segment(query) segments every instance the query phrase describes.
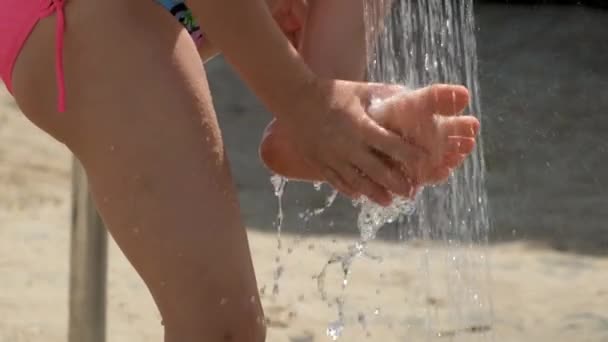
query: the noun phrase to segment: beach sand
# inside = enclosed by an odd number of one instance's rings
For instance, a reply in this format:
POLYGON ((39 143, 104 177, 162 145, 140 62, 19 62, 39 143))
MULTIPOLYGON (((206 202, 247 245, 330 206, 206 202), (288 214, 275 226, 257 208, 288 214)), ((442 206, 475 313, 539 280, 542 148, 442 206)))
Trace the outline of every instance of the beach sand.
MULTIPOLYGON (((345 294, 346 327, 342 341, 486 341, 483 334, 492 334, 495 341, 608 342, 608 254, 605 217, 607 173, 605 132, 607 117, 598 115, 608 108, 605 95, 606 61, 596 64, 575 47, 558 51, 578 56, 580 73, 560 67, 561 59, 551 60, 556 69, 535 76, 530 70, 539 70, 543 62, 533 58, 524 59, 508 48, 509 44, 524 44, 532 57, 553 51, 527 39, 521 32, 502 33, 501 28, 521 24, 532 30, 549 25, 536 18, 557 18, 570 24, 568 33, 592 34, 586 25, 595 20, 606 20, 605 14, 552 8, 543 16, 526 7, 508 7, 512 22, 506 22, 505 7, 487 6, 481 10, 482 70, 496 70, 499 62, 490 56, 511 53, 510 70, 482 73, 483 102, 486 113, 498 113, 486 122, 490 169, 489 186, 495 237, 489 247, 461 250, 421 241, 396 242, 374 241, 368 252, 384 257, 381 262, 359 257, 354 261, 345 294), (558 73, 587 90, 564 101, 558 73), (522 100, 505 98, 503 87, 511 86, 511 94, 527 95, 526 88, 538 86, 543 76, 548 86, 522 100), (464 300, 462 315, 470 325, 458 325, 449 315, 457 300, 464 300), (444 268, 455 260, 473 263, 473 272, 464 266, 459 274, 444 268), (560 129, 570 124, 579 130, 564 135, 560 129), (509 134, 519 136, 512 144, 501 143, 509 134), (493 322, 475 313, 493 311, 493 322), (542 126, 547 114, 552 115, 553 127, 542 126), (559 114, 570 114, 581 120, 569 122, 559 114), (469 294, 459 284, 459 279, 473 288, 469 294), (582 161, 574 168, 566 162, 574 159, 582 161), (481 308, 469 300, 478 294, 481 308), (482 266, 489 260, 489 280, 482 266), (526 150, 526 143, 534 142, 534 148, 526 150), (585 18, 580 27, 574 21, 585 18)), ((65 342, 67 337, 69 258, 71 155, 67 149, 44 134, 23 117, 7 92, 0 88, 0 342, 65 342)), ((265 288, 263 299, 269 327, 268 341, 310 342, 330 340, 326 335, 327 324, 338 317, 334 298, 340 294, 342 281, 339 265, 329 265, 325 285, 328 301, 322 300, 316 277, 333 253, 343 253, 357 235, 351 224, 355 210, 342 200, 326 213, 318 225, 326 228, 305 232, 292 220, 287 220, 284 247, 279 254, 273 223, 278 210, 266 172, 257 159, 255 148, 269 115, 220 60, 208 65, 219 116, 234 169, 260 287, 265 288), (277 296, 272 294, 278 254, 284 269, 277 296), (329 222, 335 222, 336 228, 327 228, 329 222)), ((145 287, 114 243, 110 240, 107 341, 118 342, 162 341, 160 317, 145 287)), ((290 185, 285 203, 291 219, 304 209, 321 205, 325 198, 311 189, 290 185)), ((595 53, 608 51, 596 37, 595 53)), ((561 30, 551 33, 559 41, 561 30)))

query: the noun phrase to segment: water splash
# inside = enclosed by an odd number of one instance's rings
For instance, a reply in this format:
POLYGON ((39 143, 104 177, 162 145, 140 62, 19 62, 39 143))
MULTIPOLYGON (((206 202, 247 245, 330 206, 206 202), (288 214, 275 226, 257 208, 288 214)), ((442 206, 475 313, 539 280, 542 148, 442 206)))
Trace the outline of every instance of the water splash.
POLYGON ((401 216, 408 216, 414 213, 415 209, 414 201, 406 198, 396 197, 390 206, 386 207, 382 207, 375 204, 367 199, 360 199, 354 203, 360 207, 357 222, 357 227, 359 228, 360 232, 361 241, 367 242, 374 239, 380 228, 389 223, 396 222, 401 216))
MULTIPOLYGON (((320 215, 332 206, 336 199, 338 194, 337 190, 332 190, 331 194, 325 198, 325 202, 323 206, 315 209, 307 209, 303 212, 298 216, 305 221, 309 221, 313 217, 320 215)), ((320 191, 322 186, 321 183, 316 183, 312 185, 314 186, 315 190, 320 191)))
POLYGON ((327 271, 329 266, 335 264, 339 264, 341 268, 342 276, 341 292, 335 299, 337 306, 337 311, 338 319, 328 324, 326 332, 329 337, 336 341, 341 335, 345 327, 344 317, 345 317, 344 309, 345 297, 345 290, 349 283, 348 277, 349 277, 352 265, 355 259, 360 257, 364 257, 377 262, 382 262, 382 258, 378 256, 371 254, 367 251, 367 243, 364 241, 360 241, 348 247, 346 253, 340 254, 334 253, 327 262, 319 273, 315 277, 317 281, 317 288, 323 301, 328 301, 328 296, 325 290, 325 283, 327 271))

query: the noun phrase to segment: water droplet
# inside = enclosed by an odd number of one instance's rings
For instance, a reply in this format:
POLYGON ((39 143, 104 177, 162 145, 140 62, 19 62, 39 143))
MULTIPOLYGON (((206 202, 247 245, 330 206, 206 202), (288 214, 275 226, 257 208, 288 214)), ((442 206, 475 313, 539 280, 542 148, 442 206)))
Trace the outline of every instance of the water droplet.
POLYGON ((161 287, 165 287, 166 286, 166 282, 165 281, 161 281, 160 284, 161 287))
POLYGON ((344 327, 343 323, 341 321, 337 321, 329 324, 326 331, 327 336, 331 338, 335 342, 342 334, 344 327))
POLYGON ((374 314, 375 315, 379 315, 380 313, 380 309, 378 306, 376 309, 375 307, 374 314))
POLYGON ((253 296, 250 297, 250 302, 253 303, 257 302, 256 301, 256 296, 251 295, 253 296))
POLYGON ((134 227, 133 229, 133 233, 136 235, 137 235, 141 232, 140 231, 139 227, 134 227))
POLYGON ((114 151, 115 150, 115 146, 113 145, 110 146, 110 151, 114 151))
POLYGON ((277 175, 273 175, 270 179, 271 182, 274 188, 275 194, 275 196, 279 196, 278 197, 282 196, 284 188, 286 183, 286 179, 282 177, 277 175))
POLYGON ((220 302, 220 306, 221 304, 222 306, 227 304, 228 300, 227 298, 221 298, 220 302))
POLYGON ((315 182, 314 181, 313 186, 316 191, 320 191, 322 187, 323 183, 321 182, 315 182))

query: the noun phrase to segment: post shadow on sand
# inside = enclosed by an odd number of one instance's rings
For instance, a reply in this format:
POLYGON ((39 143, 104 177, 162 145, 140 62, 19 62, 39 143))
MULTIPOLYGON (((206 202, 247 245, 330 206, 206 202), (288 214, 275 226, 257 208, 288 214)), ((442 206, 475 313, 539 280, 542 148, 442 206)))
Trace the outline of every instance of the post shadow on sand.
MULTIPOLYGON (((487 167, 487 180, 492 228, 489 239, 494 243, 516 240, 542 244, 562 250, 586 254, 608 254, 608 134, 608 43, 605 24, 608 20, 608 11, 582 6, 517 6, 484 2, 476 6, 476 16, 480 79, 483 134, 487 167)), ((277 201, 273 195, 268 173, 258 159, 257 148, 263 129, 271 117, 219 58, 210 64, 208 70, 220 122, 240 194, 244 219, 248 227, 271 232, 277 211, 277 201)), ((288 215, 283 231, 302 233, 302 224, 297 215, 306 209, 322 206, 325 198, 309 185, 289 183, 283 203, 288 215)), ((339 201, 318 220, 313 220, 304 234, 357 234, 353 207, 343 199, 339 201)), ((380 238, 394 239, 396 228, 387 225, 380 238)))

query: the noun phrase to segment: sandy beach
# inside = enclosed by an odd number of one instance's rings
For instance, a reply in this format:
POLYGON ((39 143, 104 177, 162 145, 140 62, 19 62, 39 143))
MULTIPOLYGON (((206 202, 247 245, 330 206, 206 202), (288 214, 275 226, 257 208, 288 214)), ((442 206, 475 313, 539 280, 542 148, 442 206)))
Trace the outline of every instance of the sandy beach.
MULTIPOLYGON (((606 142, 608 99, 608 45, 602 32, 592 25, 608 21, 608 12, 580 8, 483 5, 479 12, 482 103, 486 116, 484 136, 488 150, 488 188, 490 196, 493 230, 488 248, 447 248, 442 243, 374 241, 369 247, 369 254, 382 257, 381 261, 363 257, 355 259, 344 294, 342 271, 337 263, 328 266, 322 293, 317 276, 334 253, 344 253, 355 241, 357 231, 351 228, 355 210, 341 200, 318 220, 319 231, 304 231, 297 223, 298 212, 322 205, 325 196, 309 187, 290 184, 284 203, 288 216, 282 251, 277 250, 277 237, 272 225, 278 210, 268 174, 257 159, 256 147, 269 115, 220 59, 208 65, 216 106, 236 178, 269 327, 268 342, 301 342, 328 341, 327 324, 338 319, 336 297, 344 296, 345 327, 341 341, 489 341, 508 342, 608 342, 608 194, 608 146, 606 142), (273 279, 279 256, 284 270, 278 282, 273 279), (456 263, 463 265, 458 272, 444 266, 456 263), (547 38, 540 42, 531 38, 531 33, 547 38), (568 36, 572 46, 559 45, 568 36), (454 306, 463 310, 454 317, 454 306), (273 295, 275 282, 280 290, 273 295)), ((10 95, 0 86, 0 342, 65 342, 67 338, 70 212, 71 156, 68 150, 32 125, 20 112, 10 95)), ((146 288, 114 243, 110 241, 107 342, 162 341, 160 319, 146 288)))

